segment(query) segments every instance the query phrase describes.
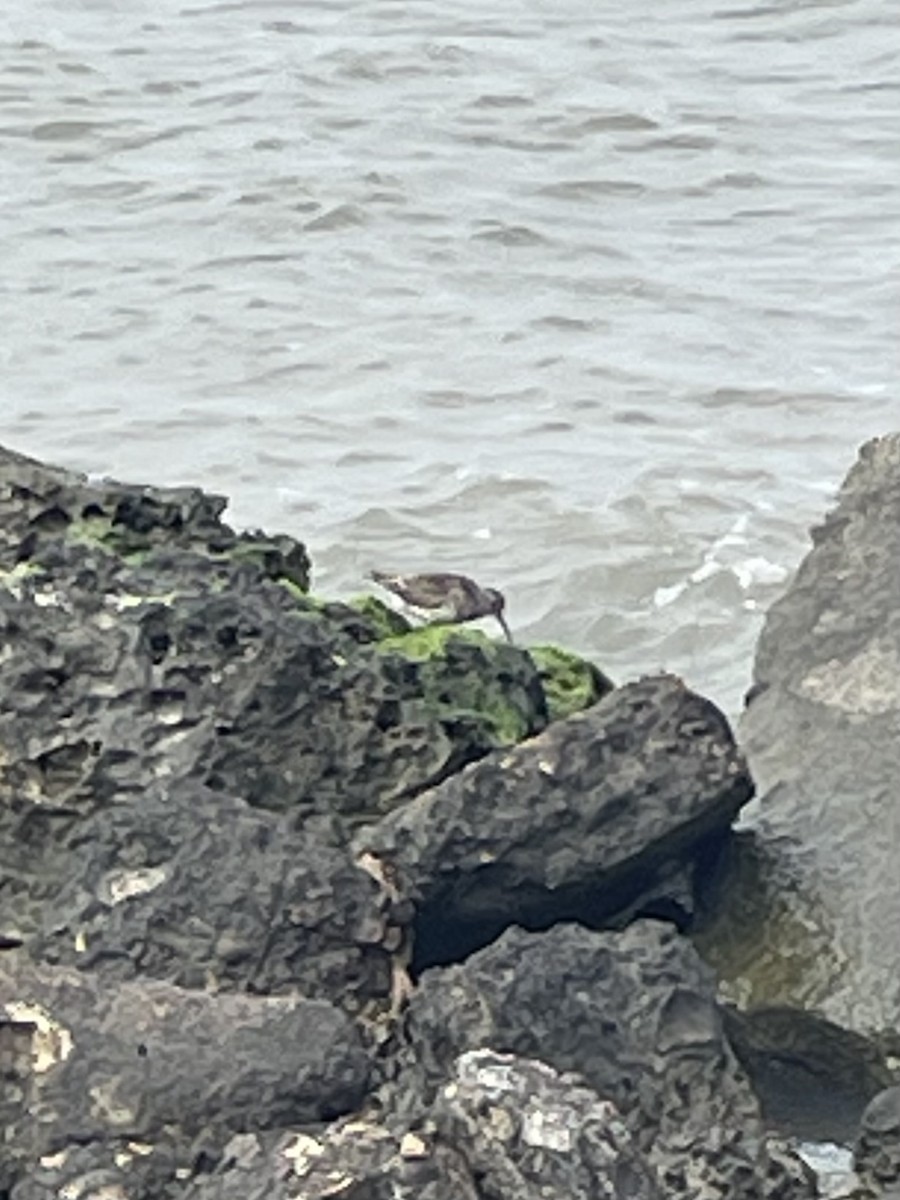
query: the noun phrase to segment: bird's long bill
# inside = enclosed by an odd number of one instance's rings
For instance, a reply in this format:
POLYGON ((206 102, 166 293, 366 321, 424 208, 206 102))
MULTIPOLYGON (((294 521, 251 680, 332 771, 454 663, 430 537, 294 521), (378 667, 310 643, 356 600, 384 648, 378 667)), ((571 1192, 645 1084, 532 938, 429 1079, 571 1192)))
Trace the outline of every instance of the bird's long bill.
POLYGON ((511 644, 513 644, 513 639, 508 625, 502 612, 498 612, 495 614, 507 640, 511 644))

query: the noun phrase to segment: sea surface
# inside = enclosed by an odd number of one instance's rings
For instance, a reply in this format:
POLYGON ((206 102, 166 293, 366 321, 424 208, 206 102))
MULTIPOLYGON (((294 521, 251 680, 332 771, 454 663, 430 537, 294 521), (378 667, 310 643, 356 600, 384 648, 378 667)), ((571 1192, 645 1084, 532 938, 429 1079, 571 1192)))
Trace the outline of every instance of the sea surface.
POLYGON ((230 496, 232 523, 290 532, 310 545, 317 592, 344 597, 364 589, 367 569, 459 569, 506 591, 512 627, 524 643, 553 639, 585 653, 618 679, 668 667, 734 714, 751 676, 753 648, 765 608, 782 590, 864 438, 900 428, 900 23, 886 0, 658 0, 654 5, 613 0, 303 0, 4 0, 0 20, 0 443, 86 472, 145 482, 198 484, 230 496))

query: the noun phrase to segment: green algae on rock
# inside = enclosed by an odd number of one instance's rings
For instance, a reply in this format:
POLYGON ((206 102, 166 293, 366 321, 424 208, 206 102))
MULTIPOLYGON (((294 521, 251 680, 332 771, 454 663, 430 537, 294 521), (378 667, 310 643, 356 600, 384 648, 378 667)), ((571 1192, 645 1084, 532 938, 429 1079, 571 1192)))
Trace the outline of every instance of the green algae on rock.
POLYGON ((446 624, 431 624, 380 640, 377 646, 379 654, 396 656, 407 661, 420 689, 423 707, 448 727, 483 752, 513 744, 540 731, 547 724, 547 706, 539 676, 527 653, 504 642, 492 640, 479 631, 446 624))
POLYGON ((528 652, 537 667, 546 698, 549 720, 555 721, 587 708, 596 703, 615 687, 611 680, 592 663, 575 654, 553 645, 548 644, 528 647, 528 652))
POLYGON ((387 638, 412 632, 413 626, 409 620, 376 596, 366 594, 351 599, 347 605, 358 612, 370 622, 377 631, 379 641, 387 638))

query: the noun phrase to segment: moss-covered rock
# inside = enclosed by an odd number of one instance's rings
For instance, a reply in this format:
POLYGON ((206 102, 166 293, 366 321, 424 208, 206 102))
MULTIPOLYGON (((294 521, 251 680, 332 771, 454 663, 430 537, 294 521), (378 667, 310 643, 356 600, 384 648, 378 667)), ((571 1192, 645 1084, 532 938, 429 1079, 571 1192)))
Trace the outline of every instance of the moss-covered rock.
POLYGON ((547 707, 539 677, 527 653, 504 642, 492 640, 480 631, 455 625, 430 624, 381 640, 377 646, 379 654, 397 656, 409 663, 417 681, 424 711, 470 743, 474 758, 492 748, 511 745, 539 731, 547 724, 547 707))
POLYGON ((549 720, 554 721, 594 705, 614 688, 614 683, 591 662, 556 646, 547 644, 529 647, 528 651, 537 668, 546 698, 549 720))

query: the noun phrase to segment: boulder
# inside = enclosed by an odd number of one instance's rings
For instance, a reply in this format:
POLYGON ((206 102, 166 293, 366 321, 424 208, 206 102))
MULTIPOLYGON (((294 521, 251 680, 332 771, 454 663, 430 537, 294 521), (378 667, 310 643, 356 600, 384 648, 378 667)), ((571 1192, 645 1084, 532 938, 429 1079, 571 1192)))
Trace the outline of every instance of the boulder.
MULTIPOLYGON (((296 830, 285 817, 250 808, 242 802, 189 783, 166 789, 151 786, 138 803, 113 803, 82 819, 49 819, 39 844, 21 852, 32 874, 8 875, 4 930, 8 941, 21 939, 36 959, 90 969, 109 981, 149 976, 185 986, 275 994, 298 990, 308 997, 328 999, 353 1015, 373 1018, 390 1007, 410 912, 381 882, 354 863, 345 849, 307 830, 296 830)), ((13 845, 23 846, 36 827, 27 808, 18 826, 8 820, 5 827, 13 845)))
MULTIPOLYGON (((617 1145, 625 1163, 633 1153, 651 1163, 663 1195, 749 1197, 809 1197, 815 1192, 803 1171, 785 1168, 783 1155, 770 1153, 757 1102, 724 1034, 713 974, 671 925, 640 920, 622 932, 595 932, 576 925, 559 925, 539 935, 515 927, 461 965, 430 969, 421 976, 386 1064, 379 1102, 402 1128, 417 1128, 451 1099, 460 1102, 460 1057, 483 1049, 540 1061, 557 1072, 575 1072, 598 1099, 592 1106, 570 1094, 567 1107, 575 1124, 590 1108, 598 1130, 624 1128, 617 1145), (457 1092, 444 1090, 455 1079, 457 1092)), ((496 1120, 500 1138, 520 1136, 528 1113, 526 1078, 540 1108, 545 1094, 541 1069, 503 1066, 463 1059, 470 1096, 484 1090, 480 1127, 466 1135, 471 1154, 490 1141, 491 1112, 499 1104, 508 1114, 496 1120), (502 1103, 490 1095, 492 1087, 506 1094, 502 1103), (518 1110, 518 1134, 510 1112, 518 1110)), ((540 1117, 549 1137, 554 1120, 540 1117)), ((499 1188, 487 1195, 517 1195, 499 1188)))
POLYGON ((752 782, 722 713, 673 677, 661 676, 620 687, 589 710, 554 723, 541 734, 506 751, 495 753, 394 810, 378 823, 357 831, 355 846, 390 867, 417 905, 417 963, 447 962, 485 943, 511 923, 542 929, 567 918, 598 924, 639 911, 686 920, 693 904, 694 877, 752 792, 752 782))
MULTIPOLYGON (((758 646, 753 684, 741 723, 741 739, 760 792, 759 809, 715 900, 714 919, 704 936, 703 951, 722 976, 724 993, 752 1017, 756 1010, 792 1011, 896 1050, 900 1025, 900 938, 900 872, 896 869, 900 829, 895 782, 900 769, 900 570, 900 435, 867 442, 841 489, 836 507, 813 533, 813 546, 781 599, 769 611, 758 646)), ((806 1066, 832 1087, 835 1062, 832 1036, 804 1054, 806 1066)), ((859 1106, 845 1116, 851 1126, 859 1118, 859 1106)))
POLYGON ((338 1121, 325 1130, 299 1130, 276 1139, 250 1134, 232 1139, 216 1169, 207 1176, 197 1176, 182 1194, 185 1200, 385 1200, 486 1200, 474 1179, 463 1155, 454 1145, 433 1144, 417 1133, 395 1134, 371 1116, 338 1121))
POLYGON ((302 545, 287 539, 235 533, 219 520, 226 501, 191 489, 163 490, 88 481, 0 449, 0 637, 5 663, 0 682, 0 739, 4 766, 0 792, 85 811, 125 792, 140 794, 149 778, 192 779, 266 809, 290 811, 299 818, 333 813, 349 824, 372 818, 491 750, 537 731, 546 724, 546 703, 537 669, 525 651, 494 643, 476 633, 448 629, 386 636, 372 616, 320 603, 303 594, 309 568, 302 545))
POLYGON ((329 1003, 296 997, 261 997, 193 992, 152 981, 123 983, 110 990, 94 975, 35 964, 19 952, 0 954, 0 1040, 5 1045, 3 1097, 4 1154, 0 1186, 8 1187, 37 1164, 76 1145, 164 1144, 175 1147, 182 1163, 192 1161, 194 1144, 200 1136, 211 1150, 232 1133, 250 1126, 262 1129, 333 1118, 358 1106, 368 1086, 370 1061, 350 1020, 329 1003))
POLYGON ((854 1166, 865 1194, 880 1197, 892 1189, 900 1194, 900 1086, 892 1086, 877 1094, 867 1106, 862 1116, 854 1150, 854 1166))
POLYGON ((9 1192, 3 1193, 11 1200, 148 1200, 180 1200, 184 1190, 182 1179, 189 1170, 182 1163, 170 1142, 152 1143, 123 1139, 87 1143, 71 1142, 51 1154, 44 1155, 21 1173, 9 1192))
POLYGON ((362 1200, 441 1200, 451 1195, 462 1200, 541 1200, 550 1194, 557 1200, 591 1200, 600 1195, 627 1196, 635 1200, 662 1200, 651 1168, 636 1150, 613 1105, 601 1100, 575 1076, 561 1074, 540 1062, 482 1050, 460 1055, 424 1122, 400 1133, 371 1117, 342 1119, 316 1135, 301 1131, 270 1146, 260 1139, 231 1148, 210 1180, 198 1180, 184 1200, 317 1200, 330 1195, 362 1200))
POLYGON ((559 1200, 592 1200, 599 1195, 626 1196, 635 1200, 663 1200, 653 1169, 638 1150, 613 1103, 599 1098, 576 1074, 558 1072, 541 1061, 481 1049, 464 1053, 454 1062, 449 1080, 437 1095, 430 1118, 437 1140, 458 1147, 485 1198, 514 1197, 524 1200, 541 1200, 550 1194, 559 1200))

